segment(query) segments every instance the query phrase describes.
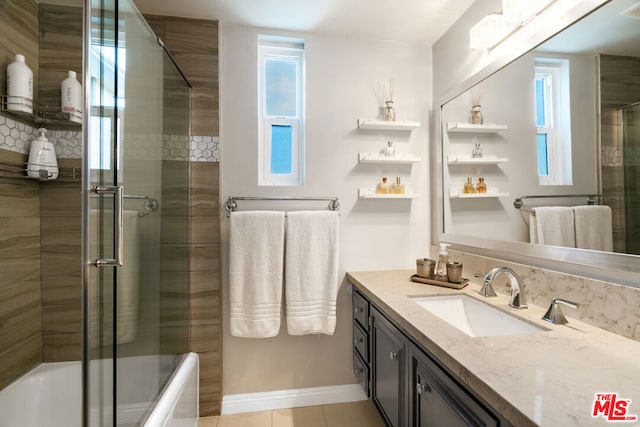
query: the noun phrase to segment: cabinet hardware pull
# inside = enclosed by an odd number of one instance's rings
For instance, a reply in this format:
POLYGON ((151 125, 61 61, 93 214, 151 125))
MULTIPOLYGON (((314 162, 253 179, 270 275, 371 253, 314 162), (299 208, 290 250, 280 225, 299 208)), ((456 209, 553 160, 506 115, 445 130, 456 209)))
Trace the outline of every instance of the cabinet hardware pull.
POLYGON ((390 360, 397 360, 398 358, 398 354, 395 352, 390 352, 390 360))
POLYGON ((354 307, 354 314, 357 314, 359 312, 359 308, 358 307, 354 307))
POLYGON ((354 341, 354 345, 357 345, 359 343, 363 343, 363 338, 355 338, 354 341))

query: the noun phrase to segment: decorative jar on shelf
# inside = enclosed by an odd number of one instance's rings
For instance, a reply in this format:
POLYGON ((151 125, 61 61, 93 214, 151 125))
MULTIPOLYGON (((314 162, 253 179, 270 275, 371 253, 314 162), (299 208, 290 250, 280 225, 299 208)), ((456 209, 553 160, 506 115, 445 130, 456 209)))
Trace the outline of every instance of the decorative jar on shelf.
POLYGON ((483 115, 481 109, 481 105, 478 104, 473 106, 471 111, 470 120, 471 124, 483 124, 483 115))
POLYGON ((385 108, 384 121, 395 121, 396 117, 395 118, 394 101, 385 101, 385 108))

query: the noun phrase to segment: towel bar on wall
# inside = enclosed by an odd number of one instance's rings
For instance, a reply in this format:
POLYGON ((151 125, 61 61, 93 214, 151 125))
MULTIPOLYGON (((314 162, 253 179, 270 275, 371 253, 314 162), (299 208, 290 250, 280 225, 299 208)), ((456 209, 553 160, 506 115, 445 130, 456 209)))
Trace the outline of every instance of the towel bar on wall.
POLYGON ((139 214, 140 217, 143 217, 158 209, 159 207, 159 203, 157 200, 146 195, 129 195, 125 194, 124 197, 126 199, 136 199, 145 200, 144 207, 140 209, 139 214))
POLYGON ((600 194, 568 194, 564 195, 541 195, 523 196, 519 197, 514 200, 513 204, 516 209, 521 209, 524 203, 522 199, 545 198, 587 198, 587 205, 594 205, 598 204, 598 199, 603 196, 600 194))
POLYGON ((229 197, 225 205, 225 209, 227 212, 227 217, 238 208, 237 201, 239 200, 282 201, 329 201, 328 209, 332 211, 339 211, 340 207, 339 201, 337 197, 299 197, 277 196, 272 196, 268 197, 229 197))

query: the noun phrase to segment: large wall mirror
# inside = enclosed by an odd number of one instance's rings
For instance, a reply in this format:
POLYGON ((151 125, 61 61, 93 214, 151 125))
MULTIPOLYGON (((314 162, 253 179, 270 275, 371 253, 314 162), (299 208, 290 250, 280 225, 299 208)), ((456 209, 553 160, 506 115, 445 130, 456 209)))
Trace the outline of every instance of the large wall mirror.
POLYGON ((640 265, 640 3, 636 0, 612 0, 490 76, 441 105, 442 167, 442 239, 487 255, 505 255, 510 259, 550 267, 562 266, 560 270, 585 273, 591 277, 610 278, 636 286, 640 265), (576 216, 560 224, 568 228, 553 229, 557 216, 574 211, 576 216), (480 105, 482 124, 472 123, 471 110, 474 105, 480 105), (572 208, 591 204, 599 205, 596 209, 572 208), (563 232, 573 227, 573 235, 563 232), (545 207, 562 208, 551 211, 545 207))

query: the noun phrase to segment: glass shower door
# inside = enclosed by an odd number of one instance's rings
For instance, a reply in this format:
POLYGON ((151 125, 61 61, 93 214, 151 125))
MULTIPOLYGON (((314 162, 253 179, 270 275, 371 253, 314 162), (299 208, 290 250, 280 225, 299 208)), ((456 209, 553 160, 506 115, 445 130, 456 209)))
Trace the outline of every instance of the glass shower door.
POLYGON ((137 426, 143 424, 182 354, 188 352, 188 231, 189 87, 131 0, 86 0, 85 85, 88 102, 84 133, 85 149, 83 168, 84 191, 83 226, 84 239, 83 254, 83 387, 84 393, 83 418, 85 426, 137 426))

